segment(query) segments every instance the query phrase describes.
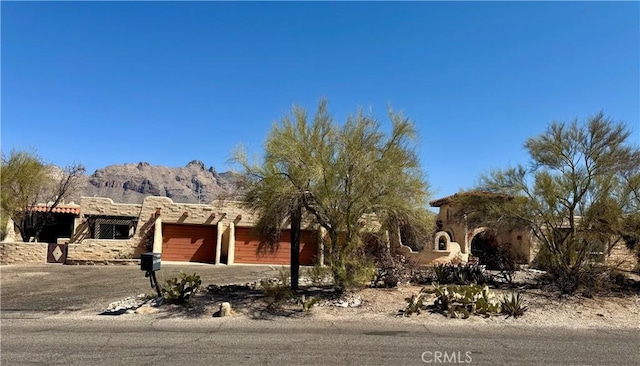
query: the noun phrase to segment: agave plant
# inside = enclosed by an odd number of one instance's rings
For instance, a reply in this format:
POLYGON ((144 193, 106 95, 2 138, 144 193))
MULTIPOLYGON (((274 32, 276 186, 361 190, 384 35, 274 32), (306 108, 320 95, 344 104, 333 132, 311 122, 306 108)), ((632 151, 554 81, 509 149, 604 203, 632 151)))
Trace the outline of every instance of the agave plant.
POLYGON ((520 293, 512 293, 509 295, 505 295, 500 301, 503 313, 507 314, 507 318, 512 317, 516 318, 523 315, 528 309, 528 307, 524 306, 524 302, 523 298, 520 293))
POLYGON ((448 283, 450 279, 451 270, 449 265, 441 264, 439 264, 434 267, 434 272, 436 279, 437 283, 448 283))

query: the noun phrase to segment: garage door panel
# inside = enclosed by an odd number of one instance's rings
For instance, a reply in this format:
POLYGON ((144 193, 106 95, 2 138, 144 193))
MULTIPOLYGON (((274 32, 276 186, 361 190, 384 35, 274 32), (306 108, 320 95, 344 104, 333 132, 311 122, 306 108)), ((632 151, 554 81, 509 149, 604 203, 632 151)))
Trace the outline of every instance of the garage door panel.
MULTIPOLYGON (((237 263, 281 264, 286 265, 290 264, 290 230, 286 230, 282 232, 277 250, 273 252, 266 250, 258 252, 259 242, 258 235, 249 228, 236 228, 235 261, 237 263)), ((313 265, 317 250, 317 237, 315 231, 303 230, 300 235, 300 264, 305 265, 313 265)))
POLYGON ((215 252, 217 240, 217 234, 216 227, 212 226, 165 224, 163 227, 163 240, 162 259, 170 261, 186 261, 212 263, 215 261, 215 252))

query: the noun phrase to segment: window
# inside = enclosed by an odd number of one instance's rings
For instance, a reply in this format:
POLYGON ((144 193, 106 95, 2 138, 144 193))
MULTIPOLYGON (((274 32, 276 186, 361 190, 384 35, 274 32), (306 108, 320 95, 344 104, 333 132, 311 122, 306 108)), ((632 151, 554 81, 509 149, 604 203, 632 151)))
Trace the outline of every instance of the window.
POLYGON ((110 239, 125 240, 131 238, 135 230, 135 224, 136 222, 134 218, 124 217, 114 217, 104 216, 102 217, 95 217, 89 218, 89 221, 91 230, 92 238, 97 239, 110 239))
POLYGON ((99 224, 99 239, 129 239, 129 232, 130 228, 129 225, 107 224, 99 224))
POLYGON ((440 236, 439 240, 438 241, 438 250, 444 251, 447 250, 446 240, 444 236, 440 236))

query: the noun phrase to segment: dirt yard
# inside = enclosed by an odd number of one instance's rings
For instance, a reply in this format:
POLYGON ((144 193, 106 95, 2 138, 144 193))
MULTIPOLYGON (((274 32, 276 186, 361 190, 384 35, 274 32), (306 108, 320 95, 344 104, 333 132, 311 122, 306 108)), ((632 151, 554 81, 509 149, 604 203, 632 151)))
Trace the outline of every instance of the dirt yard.
MULTIPOLYGON (((192 308, 188 310, 176 305, 163 305, 160 309, 167 316, 212 316, 219 308, 221 302, 229 302, 233 309, 235 317, 266 319, 289 318, 312 318, 325 320, 344 321, 390 320, 394 321, 430 324, 466 324, 475 326, 485 324, 509 326, 549 326, 569 328, 640 328, 640 295, 598 296, 588 298, 579 296, 561 297, 556 294, 548 294, 541 290, 528 290, 522 291, 528 311, 522 316, 516 319, 500 315, 485 317, 472 315, 469 319, 450 319, 439 313, 435 313, 428 310, 408 317, 402 316, 401 311, 407 305, 404 299, 419 291, 423 286, 401 285, 396 288, 389 289, 367 288, 350 294, 341 298, 332 297, 330 293, 319 290, 307 292, 307 297, 312 296, 322 299, 308 311, 302 311, 302 305, 291 301, 286 301, 279 305, 271 305, 263 296, 261 290, 239 286, 235 288, 219 287, 198 296, 194 299, 192 308)), ((427 293, 424 302, 427 306, 433 304, 435 295, 427 293)), ((511 291, 494 290, 495 294, 499 297, 511 291)))

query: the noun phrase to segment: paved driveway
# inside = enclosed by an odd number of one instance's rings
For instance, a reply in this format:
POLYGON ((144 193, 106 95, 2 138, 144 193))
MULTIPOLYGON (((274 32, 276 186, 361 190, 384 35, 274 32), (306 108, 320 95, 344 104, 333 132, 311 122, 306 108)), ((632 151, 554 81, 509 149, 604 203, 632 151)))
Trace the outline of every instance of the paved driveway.
MULTIPOLYGON (((156 293, 151 288, 149 282, 137 265, 81 266, 71 266, 55 264, 19 266, 14 265, 0 266, 0 310, 2 318, 28 316, 28 312, 47 312, 51 314, 78 311, 95 314, 101 312, 112 302, 143 293, 156 293)), ((221 266, 163 262, 161 270, 156 274, 161 285, 165 280, 176 276, 182 270, 189 274, 194 272, 201 276, 203 285, 246 282, 262 278, 277 277, 279 268, 266 266, 221 266)))

